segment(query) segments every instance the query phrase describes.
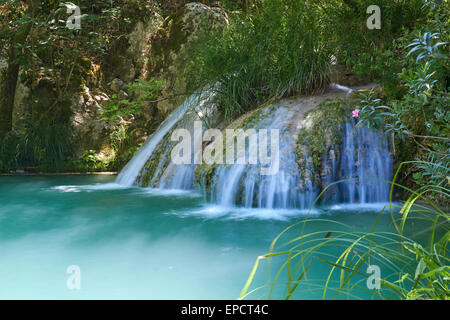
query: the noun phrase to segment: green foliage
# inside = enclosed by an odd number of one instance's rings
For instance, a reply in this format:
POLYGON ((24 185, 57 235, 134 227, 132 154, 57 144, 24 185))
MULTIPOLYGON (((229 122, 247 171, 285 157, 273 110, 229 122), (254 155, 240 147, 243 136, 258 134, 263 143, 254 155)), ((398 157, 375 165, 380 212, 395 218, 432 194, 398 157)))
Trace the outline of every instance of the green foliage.
MULTIPOLYGON (((446 137, 450 136, 448 102, 448 1, 430 0, 351 0, 311 1, 293 0, 231 1, 221 2, 229 14, 230 23, 223 31, 211 30, 206 26, 186 64, 187 90, 192 92, 200 88, 208 88, 215 94, 216 104, 225 116, 231 118, 255 108, 273 99, 298 94, 310 93, 323 87, 328 82, 327 75, 331 58, 350 67, 356 72, 382 84, 384 91, 383 104, 375 97, 360 103, 362 123, 392 131, 399 140, 415 139, 423 153, 448 153, 449 146, 446 137), (382 30, 369 30, 366 25, 368 5, 378 5, 381 9, 382 30)), ((98 67, 105 61, 110 65, 110 55, 126 47, 128 34, 138 20, 153 10, 168 14, 186 2, 139 0, 127 1, 111 0, 75 1, 82 11, 81 30, 71 30, 66 27, 68 1, 36 1, 0 0, 0 43, 12 46, 16 54, 13 63, 20 66, 22 82, 32 89, 30 103, 32 116, 23 128, 15 129, 0 145, 5 154, 1 155, 0 171, 11 167, 36 166, 46 162, 55 166, 74 151, 69 149, 73 138, 70 128, 72 112, 68 107, 74 94, 95 77, 101 78, 98 67), (15 42, 15 36, 22 32, 27 35, 24 41, 15 42), (27 142, 38 136, 35 148, 27 142), (32 155, 24 156, 25 150, 33 150, 32 155), (50 143, 62 143, 61 148, 50 143), (49 137, 51 133, 59 136, 49 137)), ((114 95, 104 109, 103 118, 111 122, 124 120, 127 124, 125 130, 117 124, 114 132, 116 149, 131 155, 134 136, 128 122, 135 122, 145 105, 159 97, 160 84, 151 78, 149 81, 140 80, 128 87, 128 95, 114 95)), ((425 159, 420 153, 417 158, 425 159)), ((107 77, 108 70, 102 70, 107 77)))
POLYGON ((110 169, 111 162, 109 158, 100 157, 95 150, 86 150, 83 151, 79 161, 76 161, 74 164, 75 169, 78 171, 86 172, 105 171, 110 169))
POLYGON ((448 2, 426 1, 424 9, 428 20, 417 29, 410 32, 403 31, 402 41, 404 47, 398 51, 399 63, 402 67, 402 71, 397 73, 397 84, 394 88, 395 94, 389 93, 383 97, 383 104, 378 97, 371 97, 372 101, 362 98, 361 105, 364 106, 361 111, 362 123, 374 125, 394 134, 400 144, 408 144, 412 142, 416 149, 410 151, 401 161, 410 160, 416 158, 429 164, 433 163, 437 165, 418 165, 414 170, 415 174, 410 177, 418 188, 430 190, 429 198, 446 203, 446 197, 436 191, 449 181, 442 178, 448 176, 448 158, 450 147, 450 129, 448 125, 450 121, 450 113, 448 93, 448 72, 449 68, 448 45, 449 34, 447 29, 442 27, 448 25, 448 2))
MULTIPOLYGON (((396 109, 394 113, 396 118, 403 119, 404 126, 410 128, 409 132, 413 132, 418 129, 429 135, 444 136, 448 136, 448 129, 447 125, 449 118, 448 101, 446 83, 446 79, 439 76, 446 69, 448 69, 448 56, 444 51, 438 52, 440 46, 433 45, 432 49, 423 49, 421 44, 414 41, 415 46, 409 52, 410 54, 414 52, 418 54, 416 61, 420 62, 408 70, 404 69, 399 75, 399 77, 408 91, 403 97, 401 101, 396 102, 397 106, 392 106, 396 109), (421 128, 411 121, 408 121, 412 114, 422 113, 424 123, 421 128), (397 107, 400 103, 403 107, 397 107)), ((433 37, 439 38, 440 34, 433 34, 433 37)), ((428 38, 429 34, 423 37, 428 38)), ((437 44, 443 44, 438 41, 437 44)))
POLYGON ((425 62, 422 67, 418 67, 418 71, 414 71, 410 69, 407 72, 404 68, 402 73, 399 73, 399 78, 404 81, 404 84, 408 89, 411 94, 419 96, 423 98, 423 102, 426 103, 428 98, 431 94, 432 88, 436 84, 437 80, 433 80, 434 72, 430 73, 430 62, 425 62))
POLYGON ((407 47, 412 47, 410 51, 408 52, 408 56, 415 52, 418 53, 416 60, 416 62, 420 62, 422 60, 428 61, 429 60, 433 61, 432 58, 439 59, 448 60, 448 57, 446 55, 439 52, 439 47, 448 43, 437 41, 433 44, 433 39, 439 39, 440 33, 435 33, 425 32, 422 39, 418 38, 408 45, 407 47))
POLYGON ((104 107, 102 120, 108 120, 110 121, 129 116, 136 116, 140 114, 142 109, 145 105, 158 97, 162 87, 162 82, 152 78, 148 80, 137 79, 133 84, 127 86, 129 92, 133 93, 137 98, 133 100, 128 98, 119 98, 118 94, 113 94, 111 98, 104 107))
MULTIPOLYGON (((94 79, 100 81, 99 67, 116 45, 130 32, 134 22, 156 8, 152 1, 142 0, 124 1, 114 0, 83 0, 74 2, 81 8, 81 30, 71 30, 65 25, 68 18, 67 7, 72 3, 59 1, 38 1, 0 0, 0 39, 2 44, 6 43, 15 50, 14 60, 8 63, 18 65, 21 71, 21 82, 31 89, 29 100, 25 102, 27 111, 21 126, 0 139, 0 171, 7 171, 27 167, 48 171, 61 170, 73 170, 77 168, 77 160, 72 160, 74 142, 71 119, 73 114, 70 107, 73 96, 79 94, 81 87, 94 79), (16 42, 15 35, 24 32, 26 41, 16 42)), ((140 95, 145 97, 147 88, 144 83, 137 83, 132 89, 140 90, 145 93, 140 95)), ((134 101, 133 112, 137 112, 141 105, 134 101)))
MULTIPOLYGON (((159 97, 162 87, 162 82, 153 78, 147 80, 138 79, 132 84, 126 86, 130 96, 120 99, 117 94, 112 95, 111 99, 103 106, 102 116, 102 120, 112 122, 112 130, 110 134, 110 138, 111 146, 115 154, 114 158, 109 165, 111 169, 118 170, 124 166, 132 157, 138 149, 139 144, 135 132, 136 126, 132 126, 132 121, 136 119, 141 113, 144 106, 149 105, 159 97)), ((150 132, 156 128, 153 127, 158 120, 152 118, 146 126, 150 132)))
POLYGON ((437 199, 441 203, 448 206, 450 203, 450 192, 441 192, 447 190, 445 189, 450 183, 450 164, 449 159, 450 155, 430 154, 425 161, 417 160, 416 165, 417 171, 412 175, 420 189, 418 190, 428 190, 430 195, 429 196, 437 199))
POLYGON ((410 132, 404 123, 399 115, 407 113, 403 104, 398 103, 397 101, 393 101, 391 107, 386 106, 390 111, 388 115, 392 118, 390 122, 386 124, 386 134, 391 132, 395 134, 403 141, 405 140, 405 136, 410 134, 410 132))
POLYGON ((120 125, 115 126, 113 130, 110 135, 111 146, 115 153, 115 157, 111 163, 111 169, 118 170, 124 166, 132 158, 134 154, 139 148, 136 142, 136 138, 132 133, 132 129, 131 129, 123 124, 118 124, 120 125))
POLYGON ((367 93, 360 93, 360 105, 356 107, 360 109, 360 120, 359 124, 366 126, 370 128, 380 128, 384 125, 384 121, 383 116, 390 114, 384 111, 390 107, 382 105, 381 106, 382 100, 376 97, 376 92, 372 90, 367 93))
POLYGON ((35 168, 39 167, 41 170, 48 171, 60 170, 64 168, 64 163, 71 153, 71 142, 69 138, 70 134, 66 126, 58 125, 47 127, 41 127, 38 125, 31 125, 25 131, 12 131, 7 134, 0 145, 0 170, 5 171, 14 170, 20 168, 35 168))
POLYGON ((217 105, 226 117, 233 117, 256 107, 271 99, 301 93, 308 93, 323 87, 326 83, 330 57, 330 52, 324 48, 317 9, 314 5, 298 0, 268 0, 259 5, 246 15, 236 14, 232 16, 230 25, 221 31, 213 31, 200 37, 194 53, 193 62, 188 69, 186 78, 191 91, 208 86, 215 94, 217 105))
POLYGON ((395 86, 395 80, 394 76, 402 66, 398 49, 403 47, 405 39, 401 35, 416 27, 420 26, 425 22, 429 8, 424 8, 421 0, 358 0, 354 1, 330 1, 322 6, 324 16, 323 20, 326 25, 328 44, 334 51, 337 61, 350 67, 356 74, 377 79, 386 87, 395 86), (381 19, 381 29, 367 29, 366 22, 369 16, 366 9, 371 5, 376 5, 380 7, 381 19))

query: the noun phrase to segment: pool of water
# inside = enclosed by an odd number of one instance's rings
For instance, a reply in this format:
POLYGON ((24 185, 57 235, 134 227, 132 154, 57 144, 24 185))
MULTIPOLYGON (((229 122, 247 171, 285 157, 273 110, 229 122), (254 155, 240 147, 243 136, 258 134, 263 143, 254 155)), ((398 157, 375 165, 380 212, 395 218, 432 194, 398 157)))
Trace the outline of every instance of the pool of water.
MULTIPOLYGON (((189 192, 135 188, 123 188, 114 184, 114 176, 30 176, 26 177, 0 177, 0 298, 5 299, 237 299, 258 256, 268 252, 271 242, 282 230, 308 215, 312 219, 330 219, 344 223, 358 231, 370 231, 380 211, 380 205, 364 207, 356 206, 336 206, 308 211, 286 210, 231 209, 209 205, 201 195, 189 192), (80 271, 80 290, 69 290, 67 267, 77 265, 80 271)), ((322 291, 312 286, 299 286, 294 297, 300 299, 312 299, 321 298, 322 291)), ((326 278, 329 268, 323 267, 310 268, 309 279, 326 278)), ((384 214, 377 228, 394 231, 389 215, 384 214)), ((263 283, 269 266, 262 265, 256 280, 263 283)), ((326 231, 327 226, 319 221, 313 229, 326 231)), ((250 297, 259 298, 264 293, 264 289, 250 297)))

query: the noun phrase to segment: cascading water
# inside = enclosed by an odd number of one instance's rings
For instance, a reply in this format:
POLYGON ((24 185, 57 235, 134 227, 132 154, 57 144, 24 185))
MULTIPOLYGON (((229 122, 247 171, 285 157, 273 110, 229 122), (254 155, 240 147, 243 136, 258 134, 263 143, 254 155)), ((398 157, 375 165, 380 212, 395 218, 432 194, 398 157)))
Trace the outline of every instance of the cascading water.
MULTIPOLYGON (((213 201, 223 206, 231 206, 240 205, 248 208, 253 207, 273 209, 278 208, 297 208, 306 209, 311 205, 317 194, 317 190, 310 181, 305 183, 301 179, 296 156, 296 142, 288 128, 290 121, 294 116, 295 111, 285 106, 277 106, 277 108, 269 107, 263 110, 256 120, 249 124, 252 129, 257 129, 269 130, 278 129, 280 133, 279 138, 279 157, 275 157, 272 165, 278 168, 277 173, 270 175, 261 174, 261 163, 254 165, 219 165, 214 174, 210 188, 210 194, 213 201)), ((258 145, 248 145, 247 154, 258 145)))
POLYGON ((366 127, 360 128, 346 122, 344 141, 341 154, 341 176, 346 179, 350 179, 343 184, 341 194, 344 202, 353 203, 363 203, 386 202, 388 199, 390 184, 386 181, 390 181, 392 169, 392 161, 387 140, 382 134, 366 127))
POLYGON ((386 137, 380 132, 364 127, 360 127, 348 122, 344 126, 344 130, 343 141, 339 151, 340 155, 339 160, 336 152, 331 152, 325 161, 331 161, 331 169, 328 173, 326 184, 338 181, 343 181, 336 185, 332 186, 327 198, 329 203, 339 203, 362 204, 387 202, 389 194, 390 184, 387 182, 391 180, 392 170, 392 161, 389 148, 386 137))
MULTIPOLYGON (((178 143, 178 141, 172 141, 171 134, 178 129, 188 131, 191 138, 191 145, 194 145, 194 141, 202 141, 202 130, 195 130, 195 122, 202 122, 213 121, 216 110, 211 102, 213 96, 207 92, 204 92, 201 99, 191 106, 191 107, 166 134, 164 140, 160 142, 151 155, 146 160, 136 179, 137 183, 142 186, 156 188, 168 189, 189 190, 194 189, 196 161, 188 164, 175 164, 172 160, 172 154, 173 149, 178 143)), ((201 150, 196 150, 192 149, 191 154, 191 160, 202 158, 201 150)))
POLYGON ((176 109, 163 121, 154 134, 150 136, 143 146, 139 149, 127 165, 125 166, 116 179, 116 183, 125 186, 131 186, 135 184, 138 176, 155 149, 165 136, 180 119, 185 115, 187 111, 200 103, 205 99, 205 93, 201 94, 193 94, 182 104, 176 109))

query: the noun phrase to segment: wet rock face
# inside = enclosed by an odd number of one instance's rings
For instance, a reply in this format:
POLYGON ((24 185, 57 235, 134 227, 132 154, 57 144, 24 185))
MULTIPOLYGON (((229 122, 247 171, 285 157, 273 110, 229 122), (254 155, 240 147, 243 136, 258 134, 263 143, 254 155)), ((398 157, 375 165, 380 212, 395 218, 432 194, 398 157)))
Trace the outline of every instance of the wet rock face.
POLYGON ((194 42, 203 31, 205 27, 210 30, 224 27, 228 22, 228 18, 224 10, 219 7, 211 7, 201 3, 193 2, 185 5, 173 15, 168 17, 152 40, 149 58, 148 76, 157 78, 162 81, 164 90, 161 95, 165 97, 176 96, 172 99, 165 100, 157 104, 159 109, 163 114, 172 110, 182 102, 184 98, 176 95, 185 93, 185 82, 182 76, 184 67, 187 62, 189 46, 194 42))
POLYGON ((72 119, 74 134, 76 138, 75 149, 77 154, 81 154, 82 151, 87 150, 100 150, 107 141, 109 134, 108 122, 101 120, 101 104, 109 100, 109 98, 105 93, 94 88, 92 92, 89 87, 84 86, 81 93, 78 95, 73 97, 71 108, 74 115, 72 119))
POLYGON ((276 208, 307 208, 312 204, 322 185, 321 174, 314 166, 313 160, 316 156, 319 163, 326 157, 324 153, 334 144, 340 144, 334 141, 335 132, 340 132, 341 121, 345 121, 345 113, 340 107, 346 105, 345 98, 345 93, 335 92, 329 92, 324 94, 281 101, 271 106, 265 106, 244 115, 230 124, 227 129, 242 129, 275 128, 280 130, 280 147, 279 170, 274 176, 261 176, 258 166, 230 166, 214 164, 210 165, 204 164, 199 166, 196 171, 197 184, 201 186, 212 201, 225 205, 239 205, 247 207, 276 208), (310 144, 314 139, 322 147, 316 152, 311 152, 310 144), (318 132, 312 128, 321 128, 324 122, 334 118, 326 130, 318 132), (317 138, 312 138, 313 134, 317 134, 317 138), (329 107, 334 103, 336 107, 329 107), (336 112, 338 115, 329 115, 336 112))
POLYGON ((392 162, 390 148, 387 137, 381 132, 367 128, 356 120, 349 117, 356 101, 353 95, 344 99, 327 100, 309 112, 306 117, 298 138, 297 157, 302 172, 313 179, 314 184, 321 190, 325 191, 320 200, 325 203, 370 203, 388 201, 389 184, 384 182, 390 180, 392 173, 392 162), (302 157, 306 153, 308 157, 302 157))
MULTIPOLYGON (((320 166, 321 160, 326 158, 326 152, 341 143, 333 139, 334 133, 340 131, 340 126, 345 120, 345 98, 345 93, 331 93, 317 96, 307 97, 281 101, 275 104, 261 107, 240 117, 222 129, 222 135, 226 137, 226 129, 243 130, 237 136, 243 135, 248 129, 276 129, 280 131, 280 157, 278 161, 279 170, 273 175, 262 175, 261 164, 251 165, 228 165, 220 163, 178 166, 171 163, 170 155, 176 143, 170 141, 171 130, 147 160, 137 179, 138 185, 165 188, 190 189, 200 187, 211 201, 230 206, 237 205, 248 207, 275 208, 307 208, 314 200, 322 184, 320 168, 314 168, 313 157, 317 155, 320 166), (330 123, 326 130, 318 132, 317 128, 322 128, 324 119, 330 123), (321 146, 320 150, 310 149, 310 144, 315 141, 321 146), (302 132, 306 134, 303 139, 299 139, 302 132), (337 118, 330 122, 333 117, 337 118)), ((199 119, 194 108, 182 118, 173 129, 182 128, 192 131, 194 121, 199 119)), ((219 140, 218 150, 224 148, 223 156, 230 141, 219 140), (220 141, 226 142, 221 147, 220 141)), ((211 142, 211 147, 215 147, 215 142, 211 142)), ((247 148, 256 148, 253 144, 247 148)), ((328 171, 333 174, 331 166, 328 171)), ((196 134, 191 132, 192 137, 196 134)))
MULTIPOLYGON (((150 187, 181 189, 190 189, 194 188, 194 183, 196 164, 184 164, 178 165, 173 162, 171 152, 180 141, 172 140, 172 135, 177 129, 188 130, 192 138, 191 145, 193 145, 195 139, 201 138, 202 132, 195 132, 194 127, 195 122, 204 124, 204 129, 211 127, 217 127, 219 120, 217 110, 211 102, 212 97, 209 93, 205 92, 199 97, 194 94, 185 101, 183 105, 187 105, 187 109, 181 118, 174 125, 172 129, 168 131, 155 148, 138 175, 136 182, 141 186, 150 187)), ((191 149, 191 155, 192 159, 197 159, 202 155, 195 153, 195 149, 191 149)), ((180 106, 174 113, 180 112, 180 108, 184 110, 184 106, 180 106)))
MULTIPOLYGON (((194 103, 158 143, 146 159, 135 180, 138 185, 172 189, 199 189, 213 202, 226 206, 236 206, 266 208, 293 208, 308 209, 323 190, 330 186, 318 201, 325 203, 365 203, 382 202, 387 199, 389 185, 384 182, 389 180, 392 172, 392 162, 388 142, 381 132, 371 130, 355 119, 351 120, 351 113, 356 101, 352 95, 347 96, 346 92, 329 90, 319 95, 299 97, 266 105, 245 114, 223 127, 209 127, 219 129, 218 137, 213 140, 202 140, 202 132, 198 133, 195 128, 195 123, 204 112, 194 103), (171 156, 178 142, 169 139, 176 128, 189 131, 191 139, 190 147, 199 139, 210 149, 215 151, 211 161, 193 161, 179 165, 173 162, 171 156), (241 141, 242 149, 235 154, 235 139, 227 135, 230 128, 237 142, 241 141), (269 155, 263 159, 258 151, 264 143, 263 152, 267 152, 267 142, 271 145, 269 155), (266 140, 261 136, 254 138, 261 130, 266 132, 266 140), (276 167, 274 171, 261 170, 268 165, 276 167), (276 139, 274 149, 267 138, 270 134, 270 140, 276 139), (274 130, 279 133, 274 136, 268 132, 274 130), (233 150, 230 160, 227 151, 233 150), (228 159, 224 163, 224 155, 228 159), (235 161, 239 158, 244 161, 235 161)), ((204 150, 196 151, 188 149, 191 154, 190 160, 201 158, 204 150)))

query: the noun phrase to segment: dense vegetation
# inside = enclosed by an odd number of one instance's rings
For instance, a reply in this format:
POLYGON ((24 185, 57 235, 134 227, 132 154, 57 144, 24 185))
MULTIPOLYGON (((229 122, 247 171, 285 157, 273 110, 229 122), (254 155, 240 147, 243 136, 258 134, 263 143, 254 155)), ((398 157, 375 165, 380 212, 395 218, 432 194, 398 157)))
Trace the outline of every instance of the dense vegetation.
MULTIPOLYGON (((385 210, 390 211, 397 233, 377 233, 375 223, 372 232, 355 232, 349 227, 345 230, 330 221, 330 231, 307 234, 294 232, 293 238, 286 238, 287 229, 275 239, 268 254, 259 257, 240 298, 251 296, 259 291, 250 287, 261 260, 286 256, 286 260, 267 285, 271 286, 269 297, 276 288, 286 286, 284 298, 289 299, 302 284, 312 263, 323 263, 330 266, 330 276, 320 284, 324 298, 351 296, 366 289, 363 280, 350 281, 355 278, 367 279, 366 268, 375 262, 392 272, 381 280, 381 290, 373 291, 373 297, 411 299, 448 299, 450 295, 448 283, 450 273, 447 247, 450 240, 450 232, 437 233, 438 227, 449 223, 448 210, 440 208, 449 204, 449 129, 450 111, 448 99, 449 73, 448 39, 449 5, 447 1, 341 1, 313 2, 289 0, 266 0, 245 13, 235 13, 230 26, 223 31, 209 34, 200 39, 192 69, 188 75, 194 89, 214 83, 208 90, 216 92, 216 102, 225 116, 233 118, 271 99, 314 91, 327 85, 331 62, 342 64, 362 78, 380 83, 383 89, 362 95, 355 114, 361 125, 377 128, 392 136, 398 168, 392 187, 391 198, 394 189, 401 191, 408 200, 398 208, 392 201, 385 210), (365 26, 366 8, 377 3, 382 9, 382 29, 370 30, 365 26), (420 220, 427 242, 420 241, 413 235, 405 236, 405 227, 420 220), (327 256, 327 247, 342 247, 342 255, 327 256), (287 277, 287 283, 279 282, 282 275, 287 277), (286 243, 278 245, 282 236, 286 243), (335 272, 340 276, 336 282, 335 272)), ((311 224, 315 221, 305 220, 295 225, 301 229, 307 223, 311 224)))
POLYGON ((387 86, 392 86, 392 82, 397 82, 396 72, 400 70, 398 62, 399 54, 394 52, 397 40, 403 32, 423 23, 423 6, 421 0, 407 1, 312 1, 286 0, 268 0, 259 2, 244 13, 240 11, 233 12, 230 26, 224 30, 207 34, 199 41, 192 67, 188 71, 192 90, 217 81, 220 85, 214 87, 220 106, 226 115, 233 117, 273 98, 312 92, 325 86, 329 80, 331 62, 345 64, 358 74, 377 80, 387 86), (369 30, 366 26, 367 13, 365 9, 374 4, 381 6, 383 26, 380 30, 369 30))
POLYGON ((74 111, 71 107, 74 94, 81 91, 84 85, 97 81, 104 71, 100 70, 102 65, 111 65, 112 54, 121 44, 121 38, 131 30, 133 24, 130 17, 137 18, 139 12, 143 15, 148 10, 152 10, 151 4, 144 1, 132 1, 124 4, 120 1, 99 0, 95 1, 76 1, 82 12, 81 20, 83 28, 79 29, 70 29, 66 27, 67 10, 72 4, 60 1, 17 1, 1 0, 0 5, 1 17, 0 38, 7 51, 8 70, 4 74, 2 81, 2 93, 0 107, 0 170, 35 167, 39 170, 52 171, 76 170, 84 168, 83 157, 77 158, 74 149, 79 138, 72 129, 74 111), (25 100, 22 114, 15 115, 13 111, 18 80, 31 90, 25 100))

